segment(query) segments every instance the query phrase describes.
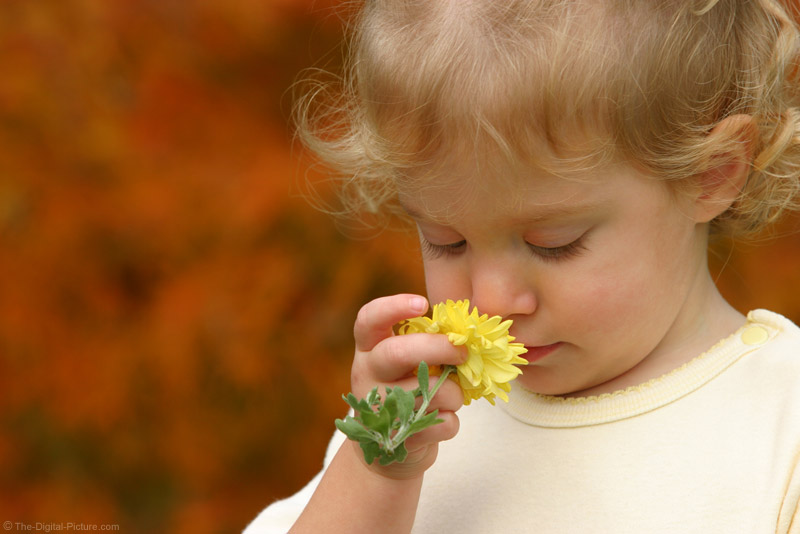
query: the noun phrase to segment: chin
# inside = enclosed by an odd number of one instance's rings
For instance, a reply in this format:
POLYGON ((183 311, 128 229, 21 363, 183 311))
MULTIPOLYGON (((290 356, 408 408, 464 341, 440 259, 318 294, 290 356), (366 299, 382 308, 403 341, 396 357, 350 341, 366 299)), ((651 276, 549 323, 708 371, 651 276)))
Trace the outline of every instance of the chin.
POLYGON ((517 383, 526 389, 541 395, 567 397, 577 397, 595 395, 603 393, 592 391, 598 386, 602 385, 604 381, 589 382, 581 383, 566 383, 562 380, 558 380, 545 369, 532 366, 522 368, 524 373, 516 379, 517 383))

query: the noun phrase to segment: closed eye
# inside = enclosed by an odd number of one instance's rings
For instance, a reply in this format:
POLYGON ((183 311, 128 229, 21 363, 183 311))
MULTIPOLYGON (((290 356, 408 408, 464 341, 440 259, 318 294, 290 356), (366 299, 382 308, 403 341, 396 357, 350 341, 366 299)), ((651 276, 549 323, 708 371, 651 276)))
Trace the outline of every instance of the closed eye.
MULTIPOLYGON (((556 261, 565 260, 579 255, 586 249, 583 242, 585 234, 572 242, 565 245, 554 247, 547 247, 526 243, 529 250, 534 256, 545 261, 556 261)), ((421 246, 423 255, 427 259, 435 259, 456 256, 464 252, 467 244, 466 240, 461 240, 456 242, 445 244, 434 244, 421 236, 421 246)))
POLYGON ((437 259, 437 258, 454 256, 460 254, 466 247, 466 240, 462 240, 457 242, 442 245, 430 243, 426 238, 421 238, 421 244, 423 255, 428 259, 437 259))
POLYGON ((577 256, 586 249, 583 243, 583 235, 574 241, 568 244, 556 247, 544 247, 527 243, 529 249, 536 257, 546 261, 558 261, 568 259, 577 256))

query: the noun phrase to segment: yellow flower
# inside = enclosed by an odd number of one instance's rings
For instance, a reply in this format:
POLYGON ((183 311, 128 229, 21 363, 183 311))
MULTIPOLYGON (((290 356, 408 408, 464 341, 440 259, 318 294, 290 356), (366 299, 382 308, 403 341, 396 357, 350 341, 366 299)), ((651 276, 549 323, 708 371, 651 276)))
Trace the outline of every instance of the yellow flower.
POLYGON ((472 400, 484 397, 492 404, 496 395, 508 402, 509 382, 523 372, 515 364, 527 364, 527 361, 519 356, 527 351, 521 343, 514 343, 514 337, 508 334, 512 320, 503 321, 500 316, 479 315, 476 307, 469 312, 469 300, 448 301, 433 306, 432 318, 419 317, 401 321, 399 329, 399 334, 422 333, 437 333, 446 334, 450 342, 457 346, 465 345, 469 355, 467 362, 456 367, 457 375, 450 375, 461 387, 464 397, 464 403, 468 405, 472 400))

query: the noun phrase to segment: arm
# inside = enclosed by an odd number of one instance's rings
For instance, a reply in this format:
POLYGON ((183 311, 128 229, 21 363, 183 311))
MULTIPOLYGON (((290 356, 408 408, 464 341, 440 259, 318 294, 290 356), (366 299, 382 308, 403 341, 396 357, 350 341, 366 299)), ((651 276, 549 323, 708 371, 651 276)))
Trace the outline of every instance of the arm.
POLYGON ((348 441, 340 448, 303 513, 289 532, 293 534, 328 532, 333 533, 379 532, 389 534, 411 532, 422 483, 422 475, 407 479, 392 479, 383 476, 365 467, 358 444, 348 441))
MULTIPOLYGON (((458 430, 458 420, 454 412, 463 404, 463 395, 455 383, 446 381, 432 401, 430 409, 439 409, 439 417, 445 421, 413 436, 406 443, 409 454, 404 463, 385 466, 366 464, 358 444, 348 441, 341 446, 304 511, 291 530, 291 534, 380 532, 390 534, 411 532, 424 473, 435 461, 439 441, 452 438, 458 430)), ((445 336, 431 334, 393 335, 392 326, 403 319, 420 315, 427 307, 427 302, 411 295, 397 295, 374 300, 361 309, 355 327, 356 351, 351 376, 353 393, 362 399, 373 386, 400 386, 410 390, 417 384, 412 372, 423 359, 431 365, 460 364, 466 359, 466 351, 451 345, 445 336)))

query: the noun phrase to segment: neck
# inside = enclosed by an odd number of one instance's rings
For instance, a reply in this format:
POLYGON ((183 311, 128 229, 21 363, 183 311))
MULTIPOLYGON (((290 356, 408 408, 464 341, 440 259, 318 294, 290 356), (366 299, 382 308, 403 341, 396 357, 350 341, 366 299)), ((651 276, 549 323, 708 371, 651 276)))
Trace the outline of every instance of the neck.
POLYGON ((583 397, 613 392, 641 384, 670 372, 705 352, 719 341, 729 336, 744 324, 746 318, 726 301, 719 292, 705 263, 698 268, 686 294, 686 298, 675 320, 657 346, 637 365, 611 380, 584 390, 570 393, 565 397, 583 397))

